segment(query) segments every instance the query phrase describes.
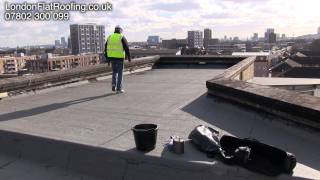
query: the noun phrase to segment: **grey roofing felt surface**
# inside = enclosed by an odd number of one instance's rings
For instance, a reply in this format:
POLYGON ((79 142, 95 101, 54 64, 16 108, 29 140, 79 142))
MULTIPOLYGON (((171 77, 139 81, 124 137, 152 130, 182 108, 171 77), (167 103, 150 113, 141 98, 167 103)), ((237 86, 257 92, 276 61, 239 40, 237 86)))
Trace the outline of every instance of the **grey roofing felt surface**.
POLYGON ((191 162, 206 163, 211 165, 215 163, 215 159, 209 159, 203 154, 195 150, 192 146, 187 144, 186 153, 181 156, 174 155, 166 151, 163 146, 171 135, 178 135, 185 138, 196 125, 205 124, 229 134, 241 137, 252 137, 291 152, 295 154, 299 162, 294 172, 294 176, 320 179, 320 146, 319 133, 311 132, 286 125, 272 119, 276 118, 240 107, 206 95, 205 81, 223 72, 224 69, 156 69, 129 75, 125 77, 125 94, 115 94, 111 92, 110 80, 105 80, 34 95, 0 101, 0 129, 19 132, 95 146, 127 152, 136 153, 131 129, 135 124, 144 123, 155 123, 159 125, 158 141, 156 149, 145 155, 191 162))

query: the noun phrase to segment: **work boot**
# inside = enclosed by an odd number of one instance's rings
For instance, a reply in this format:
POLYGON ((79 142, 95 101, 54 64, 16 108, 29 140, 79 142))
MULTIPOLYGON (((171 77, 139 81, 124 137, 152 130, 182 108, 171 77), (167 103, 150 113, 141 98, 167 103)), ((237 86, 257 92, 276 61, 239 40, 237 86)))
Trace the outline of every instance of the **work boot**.
POLYGON ((125 90, 121 89, 122 90, 117 90, 118 95, 120 93, 125 93, 125 90))
POLYGON ((112 89, 113 92, 117 91, 116 90, 115 86, 113 86, 112 89))

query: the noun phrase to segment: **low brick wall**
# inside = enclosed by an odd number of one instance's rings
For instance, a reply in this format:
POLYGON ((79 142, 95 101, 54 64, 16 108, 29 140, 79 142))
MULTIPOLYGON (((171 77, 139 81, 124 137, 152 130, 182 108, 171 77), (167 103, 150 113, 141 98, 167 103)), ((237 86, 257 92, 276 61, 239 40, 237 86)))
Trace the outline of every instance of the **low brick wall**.
POLYGON ((290 121, 296 124, 301 125, 318 130, 320 129, 320 98, 287 90, 245 82, 247 80, 252 78, 254 70, 253 65, 255 57, 249 57, 228 69, 222 74, 206 82, 206 85, 208 89, 208 94, 224 98, 225 99, 260 110, 267 112, 290 121))
MULTIPOLYGON (((0 93, 14 91, 24 91, 41 89, 73 82, 81 81, 95 78, 111 74, 112 68, 106 64, 101 64, 97 65, 80 68, 78 68, 53 72, 41 73, 28 76, 23 76, 5 79, 0 79, 0 93)), ((159 60, 160 56, 149 56, 151 57, 138 58, 133 60, 131 63, 125 62, 125 70, 136 69, 147 66, 152 66, 155 62, 159 60)))

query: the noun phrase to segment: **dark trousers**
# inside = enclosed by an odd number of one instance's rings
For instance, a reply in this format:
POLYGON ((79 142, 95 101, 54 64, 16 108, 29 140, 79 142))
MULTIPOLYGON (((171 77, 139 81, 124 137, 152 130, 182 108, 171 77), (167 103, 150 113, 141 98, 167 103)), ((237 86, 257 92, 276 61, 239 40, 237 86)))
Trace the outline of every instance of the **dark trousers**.
POLYGON ((112 65, 112 87, 116 87, 117 90, 121 90, 122 88, 123 73, 124 61, 125 60, 119 59, 115 59, 111 61, 112 65))

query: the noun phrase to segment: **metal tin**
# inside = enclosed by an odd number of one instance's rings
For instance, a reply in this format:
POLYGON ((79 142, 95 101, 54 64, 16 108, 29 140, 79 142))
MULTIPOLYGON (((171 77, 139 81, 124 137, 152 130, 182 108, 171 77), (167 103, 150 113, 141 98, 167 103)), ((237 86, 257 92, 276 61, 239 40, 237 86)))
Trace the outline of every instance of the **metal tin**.
POLYGON ((172 151, 177 154, 183 154, 184 152, 184 140, 179 137, 175 137, 174 139, 173 137, 173 144, 172 151))

